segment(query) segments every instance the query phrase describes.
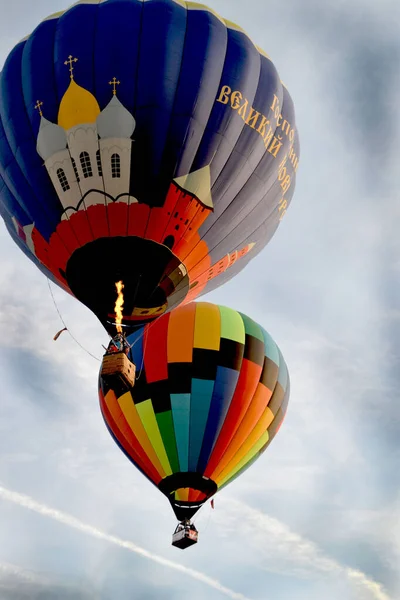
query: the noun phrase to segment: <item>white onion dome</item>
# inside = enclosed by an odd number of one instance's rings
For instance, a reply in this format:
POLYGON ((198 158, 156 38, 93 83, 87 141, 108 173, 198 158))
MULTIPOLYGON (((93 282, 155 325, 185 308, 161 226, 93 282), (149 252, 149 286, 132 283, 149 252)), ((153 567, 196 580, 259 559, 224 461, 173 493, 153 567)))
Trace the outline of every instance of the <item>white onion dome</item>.
POLYGON ((135 128, 136 124, 134 117, 129 112, 121 103, 118 99, 116 95, 114 95, 111 100, 97 118, 97 130, 100 138, 130 138, 135 128))
POLYGON ((45 162, 50 157, 60 151, 65 150, 67 143, 65 132, 63 128, 49 121, 42 116, 37 140, 37 150, 39 154, 45 162))

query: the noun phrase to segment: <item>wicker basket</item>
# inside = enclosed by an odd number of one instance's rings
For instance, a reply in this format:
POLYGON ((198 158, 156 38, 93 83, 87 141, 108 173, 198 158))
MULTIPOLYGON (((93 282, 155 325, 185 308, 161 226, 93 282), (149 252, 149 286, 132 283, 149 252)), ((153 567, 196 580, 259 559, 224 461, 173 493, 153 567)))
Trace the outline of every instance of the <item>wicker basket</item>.
POLYGON ((104 355, 101 372, 101 377, 112 386, 113 381, 125 383, 127 387, 131 388, 134 386, 136 369, 134 364, 128 358, 124 352, 120 352, 116 353, 104 355))

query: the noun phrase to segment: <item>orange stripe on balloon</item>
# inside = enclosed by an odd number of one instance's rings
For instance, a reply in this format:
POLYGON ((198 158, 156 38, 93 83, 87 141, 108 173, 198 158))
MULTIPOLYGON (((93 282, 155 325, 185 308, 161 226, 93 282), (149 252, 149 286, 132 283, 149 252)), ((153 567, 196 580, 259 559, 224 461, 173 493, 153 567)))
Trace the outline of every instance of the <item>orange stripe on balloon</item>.
POLYGON ((156 486, 161 481, 161 477, 153 469, 149 469, 146 463, 131 444, 121 434, 120 429, 116 423, 109 409, 102 393, 99 394, 101 410, 108 426, 120 445, 121 445, 127 454, 139 468, 143 470, 146 474, 153 482, 156 486))
POLYGON ((199 491, 192 488, 189 488, 189 492, 188 501, 191 502, 200 502, 207 499, 208 496, 204 493, 199 491))
POLYGON ((192 281, 197 279, 201 277, 205 271, 206 271, 212 266, 210 257, 208 253, 208 249, 207 245, 198 244, 194 250, 188 257, 185 262, 190 273, 190 277, 192 281))
POLYGON ((162 478, 166 477, 166 473, 148 436, 140 416, 130 394, 128 393, 121 396, 118 400, 119 408, 120 408, 131 430, 134 434, 140 447, 141 447, 153 466, 162 478))
POLYGON ((188 501, 191 502, 195 501, 195 497, 196 498, 198 492, 192 488, 189 489, 188 501))
POLYGON ((136 460, 139 459, 141 468, 154 480, 160 481, 162 478, 139 443, 125 419, 123 414, 113 393, 111 395, 107 394, 105 399, 106 405, 113 420, 118 440, 125 448, 130 456, 136 460))
MULTIPOLYGON (((173 217, 176 211, 175 208, 181 195, 179 190, 175 185, 171 184, 166 197, 163 207, 153 207, 150 212, 149 218, 144 237, 155 241, 162 244, 168 234, 167 232, 168 224, 172 221, 174 221, 172 234, 175 239, 177 232, 175 229, 177 223, 173 217)), ((178 217, 182 219, 182 213, 178 217)), ((180 221, 181 226, 182 221, 180 221)))
POLYGON ((189 488, 179 488, 175 493, 175 497, 177 500, 187 502, 189 498, 189 488))
POLYGON ((265 434, 274 418, 272 411, 267 407, 264 411, 261 417, 254 428, 246 439, 223 470, 219 472, 219 474, 214 476, 213 480, 218 484, 223 481, 241 460, 251 451, 252 447, 256 444, 263 434, 265 434))
POLYGON ((193 493, 191 497, 190 501, 196 502, 196 503, 201 501, 205 499, 207 499, 208 496, 202 492, 201 492, 197 490, 193 490, 193 493))
POLYGON ((261 383, 259 383, 250 405, 239 427, 229 444, 229 445, 212 472, 209 477, 214 480, 223 471, 239 450, 245 443, 261 418, 267 406, 272 394, 270 390, 261 383))
POLYGON ((187 268, 190 273, 191 279, 194 279, 198 276, 202 274, 205 270, 211 266, 211 259, 208 252, 209 252, 207 243, 202 239, 190 252, 186 257, 179 255, 180 258, 184 261, 187 268))
POLYGON ((256 392, 262 371, 262 367, 251 361, 244 359, 242 365, 237 385, 227 414, 222 428, 204 474, 210 478, 218 465, 224 453, 228 447, 240 425, 249 407, 256 392))
POLYGON ((132 458, 136 459, 136 456, 140 458, 142 468, 150 478, 158 483, 161 479, 160 475, 157 471, 130 428, 120 407, 117 399, 114 393, 110 390, 105 397, 105 403, 114 422, 116 429, 116 433, 115 434, 118 440, 124 447, 132 458))
POLYGON ((196 310, 196 304, 181 307, 176 311, 171 311, 168 326, 167 353, 167 357, 168 363, 183 362, 191 362, 193 354, 193 344, 196 310))
MULTIPOLYGON (((200 241, 200 237, 198 233, 199 229, 206 219, 210 211, 204 209, 203 205, 194 197, 188 193, 183 192, 178 188, 175 187, 175 191, 168 194, 167 203, 169 200, 169 211, 170 215, 165 222, 165 230, 163 233, 163 237, 173 236, 175 241, 173 249, 174 254, 180 257, 178 253, 178 248, 182 251, 183 246, 190 244, 188 251, 181 258, 185 258, 190 250, 200 241)), ((171 184, 170 190, 173 190, 175 184, 171 184)))

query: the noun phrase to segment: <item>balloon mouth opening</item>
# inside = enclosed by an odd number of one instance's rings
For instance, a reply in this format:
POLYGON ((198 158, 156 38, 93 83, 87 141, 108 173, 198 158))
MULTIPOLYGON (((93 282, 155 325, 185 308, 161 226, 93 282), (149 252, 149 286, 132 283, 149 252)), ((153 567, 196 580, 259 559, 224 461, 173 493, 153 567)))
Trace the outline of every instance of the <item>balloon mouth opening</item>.
POLYGON ((121 326, 126 332, 133 331, 175 307, 184 300, 189 290, 189 279, 186 268, 179 258, 165 245, 135 236, 97 239, 76 250, 72 255, 67 264, 65 276, 72 293, 96 315, 111 335, 116 333, 116 316, 115 312, 116 282, 123 281, 124 307, 121 326))
POLYGON ((178 472, 164 478, 158 485, 161 492, 166 495, 178 520, 181 521, 186 518, 190 519, 208 499, 216 493, 218 489, 217 484, 212 480, 197 472, 178 472), (180 499, 178 494, 186 492, 188 497, 185 499, 180 499), (190 500, 190 495, 193 491, 197 497, 196 500, 190 500))

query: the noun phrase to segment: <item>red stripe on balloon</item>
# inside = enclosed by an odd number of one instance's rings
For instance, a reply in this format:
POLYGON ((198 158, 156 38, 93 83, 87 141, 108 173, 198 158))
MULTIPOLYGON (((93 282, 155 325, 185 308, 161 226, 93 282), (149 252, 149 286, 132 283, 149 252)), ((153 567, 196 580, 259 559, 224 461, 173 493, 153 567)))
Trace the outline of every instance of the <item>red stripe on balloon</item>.
POLYGON ((205 471, 207 477, 211 476, 229 445, 241 423, 250 405, 256 391, 262 371, 262 367, 247 359, 243 359, 240 373, 237 385, 227 414, 224 423, 205 471))
POLYGON ((170 315, 166 314, 158 319, 149 326, 146 326, 145 337, 143 341, 143 346, 145 350, 144 355, 144 362, 147 382, 150 383, 167 379, 168 375, 167 344, 168 334, 168 330, 170 315))
POLYGON ((112 431, 114 435, 129 456, 146 474, 156 485, 161 481, 161 477, 147 456, 145 452, 130 428, 120 408, 114 393, 107 393, 107 400, 100 395, 100 399, 101 409, 106 422, 112 431))

